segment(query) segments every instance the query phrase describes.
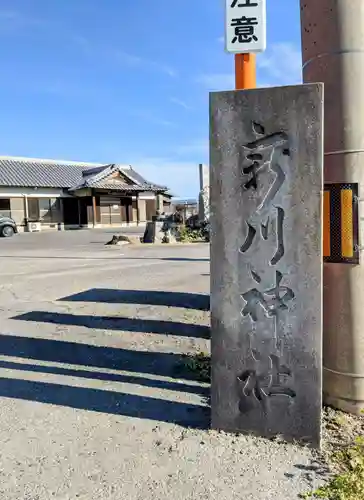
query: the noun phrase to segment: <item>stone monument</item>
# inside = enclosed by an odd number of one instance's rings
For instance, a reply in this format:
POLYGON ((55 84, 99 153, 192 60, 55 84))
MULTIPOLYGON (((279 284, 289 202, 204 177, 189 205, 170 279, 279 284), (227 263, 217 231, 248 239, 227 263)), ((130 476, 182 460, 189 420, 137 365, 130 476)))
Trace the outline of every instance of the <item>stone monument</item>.
POLYGON ((320 445, 322 395, 322 254, 321 231, 323 173, 323 84, 311 84, 275 88, 211 93, 210 99, 211 225, 212 408, 212 428, 228 431, 252 433, 268 437, 279 435, 288 441, 296 439, 316 447, 320 445))
POLYGON ((209 166, 204 164, 200 164, 199 167, 200 191, 199 192, 199 200, 198 204, 199 208, 199 220, 202 222, 208 222, 209 218, 210 200, 210 179, 209 166))
POLYGON ((151 222, 147 222, 144 234, 142 241, 144 243, 174 243, 178 240, 179 234, 179 225, 174 222, 173 218, 169 217, 155 216, 151 222))
POLYGON ((164 223, 165 222, 155 220, 147 222, 143 238, 143 243, 154 243, 158 242, 159 243, 163 241, 164 235, 163 226, 164 228, 164 223))

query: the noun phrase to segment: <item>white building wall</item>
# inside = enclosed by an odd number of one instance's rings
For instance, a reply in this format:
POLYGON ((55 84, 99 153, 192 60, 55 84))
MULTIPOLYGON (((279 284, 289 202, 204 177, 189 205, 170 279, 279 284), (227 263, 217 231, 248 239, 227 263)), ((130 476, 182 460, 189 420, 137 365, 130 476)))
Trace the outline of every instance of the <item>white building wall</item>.
POLYGON ((8 187, 0 187, 0 197, 3 198, 29 197, 34 197, 38 198, 43 197, 48 198, 71 197, 63 189, 55 188, 40 188, 8 187))

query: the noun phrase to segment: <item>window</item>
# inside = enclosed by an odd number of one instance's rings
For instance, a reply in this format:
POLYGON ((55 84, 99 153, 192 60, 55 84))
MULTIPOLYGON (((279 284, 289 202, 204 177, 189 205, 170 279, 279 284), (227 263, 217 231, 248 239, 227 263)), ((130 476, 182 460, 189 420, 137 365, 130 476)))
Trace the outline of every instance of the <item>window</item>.
POLYGON ((28 217, 29 221, 38 221, 40 218, 39 204, 39 200, 36 198, 28 198, 28 217))
POLYGON ((42 211, 48 211, 50 208, 50 199, 48 198, 39 198, 38 200, 39 210, 42 211))
POLYGON ((59 199, 53 198, 28 198, 28 219, 31 221, 41 221, 48 224, 52 224, 56 223, 61 222, 60 217, 60 204, 59 199))
POLYGON ((0 215, 8 217, 11 217, 10 203, 10 199, 4 198, 0 198, 0 215))
POLYGON ((52 216, 50 203, 50 199, 48 198, 39 198, 39 210, 40 220, 45 223, 52 223, 52 216))
POLYGON ((50 198, 49 201, 49 219, 51 223, 57 223, 62 222, 61 217, 61 215, 60 200, 56 198, 50 198))

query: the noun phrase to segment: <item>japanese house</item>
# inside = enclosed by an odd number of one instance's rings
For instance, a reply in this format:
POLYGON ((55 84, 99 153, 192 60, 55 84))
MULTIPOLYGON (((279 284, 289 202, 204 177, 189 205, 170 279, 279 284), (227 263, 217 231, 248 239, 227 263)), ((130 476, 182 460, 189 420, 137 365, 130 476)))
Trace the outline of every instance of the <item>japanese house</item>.
POLYGON ((0 156, 0 214, 13 217, 20 230, 69 229, 83 227, 102 227, 140 224, 152 219, 157 212, 169 211, 171 200, 166 188, 146 180, 129 165, 112 164, 106 165, 98 164, 0 156))

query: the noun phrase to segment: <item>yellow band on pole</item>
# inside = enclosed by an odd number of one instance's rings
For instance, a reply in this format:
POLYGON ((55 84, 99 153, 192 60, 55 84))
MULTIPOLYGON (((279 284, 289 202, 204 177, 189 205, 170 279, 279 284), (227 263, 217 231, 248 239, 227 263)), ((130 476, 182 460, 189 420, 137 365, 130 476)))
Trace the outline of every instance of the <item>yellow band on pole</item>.
POLYGON ((342 256, 345 258, 352 258, 354 254, 354 245, 353 222, 353 191, 350 189, 343 189, 341 192, 341 246, 342 256))
POLYGON ((331 241, 330 218, 330 191, 325 190, 324 193, 323 221, 323 257, 331 257, 331 241))

